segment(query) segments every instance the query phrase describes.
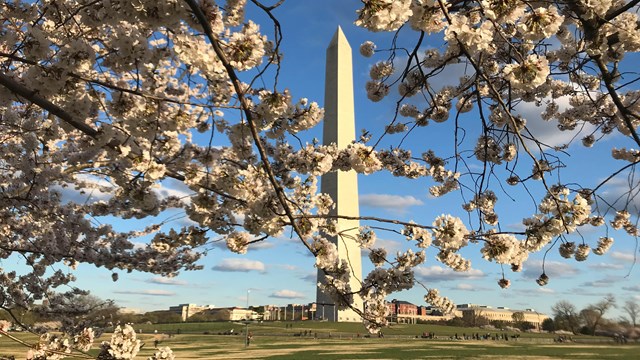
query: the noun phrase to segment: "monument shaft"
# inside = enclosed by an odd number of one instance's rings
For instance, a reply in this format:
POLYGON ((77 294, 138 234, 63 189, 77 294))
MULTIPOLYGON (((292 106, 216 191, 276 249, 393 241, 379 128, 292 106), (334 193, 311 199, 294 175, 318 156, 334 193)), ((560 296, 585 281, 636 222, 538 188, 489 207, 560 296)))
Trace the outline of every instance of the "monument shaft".
MULTIPOLYGON (((344 148, 355 140, 355 124, 353 90, 352 57, 351 48, 342 30, 338 28, 327 50, 326 63, 325 102, 324 100, 325 115, 323 131, 323 144, 336 143, 339 149, 344 148)), ((321 191, 330 195, 336 204, 331 215, 359 216, 357 173, 352 170, 347 172, 339 171, 323 175, 321 181, 321 191)), ((331 239, 337 247, 340 259, 344 259, 348 261, 351 271, 350 285, 353 292, 361 289, 362 273, 361 250, 354 239, 358 232, 359 220, 338 219, 338 228, 342 234, 331 239)), ((361 321, 361 316, 351 309, 337 310, 333 305, 333 300, 318 289, 317 296, 317 306, 324 309, 324 318, 330 321, 352 322, 361 321)), ((360 296, 354 296, 354 306, 363 311, 363 303, 360 296)), ((318 281, 324 283, 325 279, 323 272, 318 270, 318 281)))

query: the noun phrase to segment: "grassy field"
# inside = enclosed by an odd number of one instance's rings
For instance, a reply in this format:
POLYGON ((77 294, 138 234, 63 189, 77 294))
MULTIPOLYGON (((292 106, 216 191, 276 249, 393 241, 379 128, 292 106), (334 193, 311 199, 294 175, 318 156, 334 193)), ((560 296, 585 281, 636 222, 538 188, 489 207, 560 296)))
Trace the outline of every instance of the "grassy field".
MULTIPOLYGON (((307 332, 322 338, 330 334, 334 337, 344 336, 349 337, 359 334, 364 335, 365 331, 363 325, 359 323, 340 323, 309 321, 302 322, 267 322, 261 323, 253 322, 249 324, 251 332, 255 335, 293 335, 307 332)), ((245 323, 223 322, 204 322, 200 323, 145 324, 135 325, 136 330, 142 330, 143 334, 156 331, 165 333, 198 334, 217 334, 232 331, 237 332, 244 331, 245 323)), ((491 333, 492 335, 504 333, 496 330, 489 331, 476 328, 472 328, 425 324, 393 324, 382 331, 387 336, 413 336, 420 335, 426 332, 433 333, 440 339, 447 338, 457 335, 461 337, 465 334, 469 336, 476 333, 481 334, 491 333)), ((520 338, 529 338, 552 339, 554 335, 533 333, 520 333, 520 338)), ((591 336, 575 335, 574 340, 590 339, 602 340, 606 338, 595 338, 591 336)), ((512 336, 515 332, 506 332, 512 336)))
MULTIPOLYGON (((153 353, 154 341, 158 340, 161 346, 169 346, 173 349, 177 359, 388 359, 483 359, 497 357, 509 359, 638 359, 640 344, 618 345, 604 338, 574 337, 575 343, 554 343, 550 335, 532 334, 522 334, 518 340, 449 340, 449 334, 470 334, 473 328, 435 327, 431 325, 402 325, 386 329, 384 338, 365 338, 357 335, 362 328, 355 324, 317 323, 293 323, 293 328, 289 328, 285 323, 257 324, 249 325, 254 337, 249 347, 244 347, 244 335, 216 335, 234 328, 234 333, 243 332, 244 325, 235 323, 174 324, 135 326, 144 332, 139 336, 145 344, 137 359, 145 359, 153 353), (434 331, 439 339, 421 339, 414 336, 425 331, 434 331), (162 332, 179 330, 180 334, 170 336, 162 332), (313 338, 317 331, 319 338, 313 338), (305 329, 308 335, 304 336, 305 329)), ((2 336, 0 340, 0 357, 12 355, 23 359, 27 348, 2 336)), ((15 334, 29 344, 36 340, 35 335, 15 334)), ((109 339, 108 333, 96 342, 96 348, 100 341, 109 339)))

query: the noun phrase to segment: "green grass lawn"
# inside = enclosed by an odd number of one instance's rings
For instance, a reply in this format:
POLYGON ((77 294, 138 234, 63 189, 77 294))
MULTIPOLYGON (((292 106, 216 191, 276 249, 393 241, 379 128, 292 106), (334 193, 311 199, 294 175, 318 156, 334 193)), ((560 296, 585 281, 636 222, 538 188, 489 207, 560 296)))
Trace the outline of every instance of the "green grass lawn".
MULTIPOLYGON (((140 325, 134 327, 143 332, 138 336, 145 344, 137 359, 145 359, 154 352, 154 340, 159 340, 161 346, 170 346, 178 359, 318 359, 326 360, 337 359, 473 359, 492 358, 537 360, 542 359, 638 359, 640 354, 640 343, 618 345, 605 338, 583 337, 574 337, 575 343, 553 343, 553 335, 522 333, 519 340, 467 340, 449 340, 449 336, 476 333, 482 333, 480 329, 448 327, 433 325, 396 325, 386 329, 384 338, 363 338, 361 324, 309 322, 285 323, 276 323, 250 324, 249 328, 255 337, 248 348, 244 343, 244 325, 240 323, 195 323, 140 325), (414 338, 425 331, 436 332, 437 340, 414 338), (231 329, 242 334, 236 335, 214 335, 231 329), (181 333, 170 336, 163 333, 170 332, 175 333, 179 328, 181 333), (308 336, 294 336, 305 330, 308 336), (291 329, 285 324, 294 324, 291 329), (318 339, 313 337, 318 332, 318 339)), ((4 337, 0 337, 0 357, 13 355, 18 359, 25 357, 27 348, 4 337)), ((37 341, 37 336, 23 333, 13 333, 28 344, 37 341)), ((96 340, 92 354, 96 352, 100 342, 109 338, 109 333, 96 340)))
MULTIPOLYGON (((283 322, 277 321, 275 322, 250 322, 249 327, 253 335, 291 335, 307 331, 313 334, 317 333, 319 337, 327 337, 329 333, 336 336, 350 336, 359 334, 363 335, 367 332, 361 323, 340 323, 313 321, 283 322)), ((176 334, 177 333, 203 334, 205 332, 212 334, 224 333, 233 329, 236 332, 244 332, 245 324, 241 322, 202 322, 200 323, 145 324, 135 325, 135 330, 141 330, 145 333, 152 333, 156 331, 176 334)), ((461 337, 465 334, 469 336, 476 333, 483 334, 489 333, 494 334, 503 334, 498 330, 485 330, 477 328, 459 327, 428 324, 392 324, 383 330, 384 334, 390 336, 413 336, 420 335, 425 332, 433 333, 441 339, 457 335, 461 337)), ((551 334, 527 333, 520 333, 521 338, 537 338, 550 339, 555 336, 551 334)), ((575 334, 574 339, 594 339, 594 337, 575 334)), ((510 334, 517 334, 514 332, 506 332, 510 334)))

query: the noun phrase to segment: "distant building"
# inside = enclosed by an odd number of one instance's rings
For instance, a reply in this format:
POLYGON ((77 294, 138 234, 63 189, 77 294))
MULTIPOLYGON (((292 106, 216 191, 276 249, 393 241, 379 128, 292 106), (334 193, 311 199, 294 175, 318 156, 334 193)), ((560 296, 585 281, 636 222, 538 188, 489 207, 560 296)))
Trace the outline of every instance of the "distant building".
POLYGON ((541 329, 542 323, 545 319, 550 318, 546 315, 535 311, 533 309, 519 310, 510 309, 505 307, 500 307, 494 308, 485 305, 469 304, 461 304, 456 306, 456 312, 461 314, 462 319, 472 324, 474 318, 483 317, 490 321, 501 321, 507 323, 514 323, 513 313, 523 313, 523 322, 528 323, 533 329, 541 329))
POLYGON ((416 319, 419 314, 419 307, 416 305, 406 301, 398 300, 394 299, 386 304, 388 311, 388 317, 389 321, 394 322, 404 322, 415 323, 416 319))
POLYGON ((390 315, 392 318, 396 318, 400 315, 407 315, 414 316, 418 315, 418 306, 406 301, 398 300, 395 299, 387 303, 387 307, 390 315))
POLYGON ((316 311, 316 306, 314 302, 310 304, 289 304, 285 306, 269 305, 264 306, 264 311, 262 317, 263 320, 268 321, 299 321, 312 319, 316 311))
POLYGON ((258 320, 258 313, 251 309, 235 307, 230 307, 226 308, 216 308, 208 309, 205 313, 209 319, 220 321, 233 321, 254 320, 258 320))
POLYGON ((468 323, 473 324, 474 320, 482 316, 489 321, 501 321, 507 323, 514 323, 513 314, 518 312, 522 313, 523 322, 527 323, 533 328, 540 329, 542 322, 549 317, 532 309, 520 310, 514 310, 504 307, 491 308, 491 306, 467 303, 457 305, 453 313, 449 314, 443 314, 441 310, 437 308, 425 306, 418 306, 406 301, 395 299, 387 303, 389 321, 399 323, 415 323, 418 321, 436 321, 449 320, 455 317, 463 318, 468 323))
POLYGON ((214 306, 212 305, 198 306, 194 304, 182 304, 178 305, 169 307, 169 311, 179 314, 181 317, 182 321, 186 321, 190 317, 193 315, 201 312, 207 310, 214 308, 214 306))

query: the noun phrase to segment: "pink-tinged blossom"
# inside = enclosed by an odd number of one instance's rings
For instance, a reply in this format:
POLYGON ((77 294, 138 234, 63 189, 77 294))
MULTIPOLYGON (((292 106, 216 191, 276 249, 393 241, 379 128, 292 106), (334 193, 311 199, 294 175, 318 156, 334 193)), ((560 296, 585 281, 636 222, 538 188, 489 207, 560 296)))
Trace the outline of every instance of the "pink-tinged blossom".
POLYGON ((370 70, 370 75, 371 79, 376 80, 381 80, 391 75, 394 70, 393 63, 389 61, 382 61, 373 65, 370 70))
POLYGON ((359 246, 363 248, 368 248, 372 247, 375 243, 376 238, 377 238, 375 233, 371 228, 367 227, 360 227, 359 230, 358 234, 356 236, 356 240, 359 246))
MULTIPOLYGON (((415 0, 411 2, 411 8, 412 14, 409 20, 412 28, 419 31, 423 31, 427 33, 437 33, 443 30, 446 25, 446 19, 440 7, 440 3, 436 0, 415 0)), ((448 5, 445 1, 444 3, 448 5)))
POLYGON ((389 94, 389 87, 381 82, 377 81, 368 81, 366 85, 367 97, 372 101, 377 102, 381 100, 389 94))
POLYGON ((229 38, 229 40, 225 47, 230 64, 240 71, 244 70, 248 70, 261 64, 265 53, 265 47, 266 37, 261 35, 259 31, 259 26, 250 20, 243 28, 241 32, 234 32, 229 38))
POLYGON ((6 320, 0 320, 0 332, 6 332, 8 331, 12 324, 12 323, 6 320))
POLYGON ((412 14, 411 7, 412 0, 363 0, 364 8, 357 10, 358 18, 355 22, 356 26, 360 26, 372 31, 394 31, 400 28, 409 18, 412 14))
POLYGON ((539 286, 543 286, 547 285, 549 281, 549 277, 544 273, 542 273, 536 280, 536 281, 539 286))
POLYGON ((158 348, 156 352, 152 356, 147 359, 149 360, 174 360, 175 356, 173 352, 169 347, 165 346, 158 348))
POLYGON ((548 38, 557 33, 561 24, 563 23, 564 17, 558 13, 557 8, 552 5, 545 7, 538 7, 526 13, 520 20, 518 24, 518 30, 521 34, 523 39, 531 41, 536 41, 548 38))
POLYGON ((227 236, 226 240, 227 248, 231 251, 240 254, 245 254, 248 249, 248 245, 251 238, 250 234, 243 232, 232 232, 227 236))
POLYGON ((443 250, 450 250, 455 251, 467 245, 468 240, 466 238, 468 231, 464 224, 459 218, 448 215, 442 215, 437 217, 433 223, 433 231, 434 239, 433 244, 437 247, 443 250))
POLYGON ((101 351, 97 358, 104 359, 131 359, 135 357, 139 351, 142 344, 137 338, 136 333, 132 326, 128 324, 121 326, 116 326, 109 342, 104 341, 101 346, 101 351))
POLYGON ((448 314, 453 312, 455 308, 455 304, 452 301, 445 297, 441 297, 437 289, 430 289, 425 297, 425 301, 435 307, 448 314))
POLYGON ((375 248, 370 250, 369 257, 370 261, 377 267, 383 266, 384 265, 386 261, 387 251, 383 248, 375 248))
POLYGON ((594 250, 593 248, 593 253, 597 255, 603 255, 608 252, 608 251, 611 247, 612 246, 614 241, 613 238, 609 237, 600 237, 598 240, 597 246, 594 250))
POLYGON ((459 15, 454 15, 452 18, 451 23, 445 31, 445 39, 451 44, 461 44, 472 53, 475 54, 486 51, 491 51, 494 46, 492 42, 494 34, 493 24, 487 20, 478 26, 472 23, 468 17, 459 15))
POLYGON ((373 56, 375 52, 376 46, 372 41, 367 41, 363 43, 359 46, 359 51, 361 55, 368 58, 369 57, 373 56))
POLYGON ((549 64, 547 60, 544 56, 534 55, 530 55, 520 63, 506 65, 503 69, 504 76, 510 83, 512 87, 519 89, 534 88, 545 83, 550 73, 549 64))
POLYGON ((591 249, 589 245, 585 244, 579 244, 577 248, 574 256, 577 261, 585 261, 587 258, 589 254, 591 249))
POLYGON ((498 281, 498 285, 502 288, 505 289, 510 287, 511 283, 511 281, 507 279, 503 278, 502 278, 498 281))

